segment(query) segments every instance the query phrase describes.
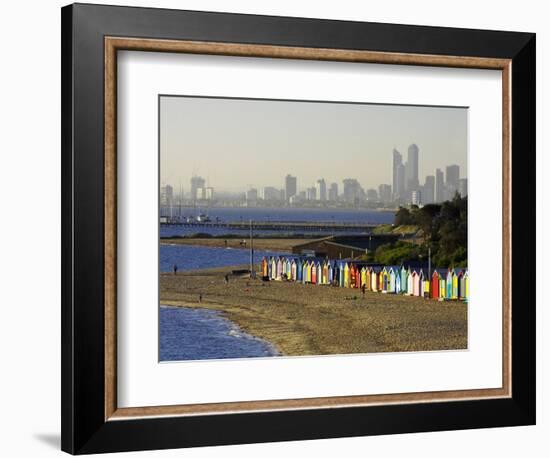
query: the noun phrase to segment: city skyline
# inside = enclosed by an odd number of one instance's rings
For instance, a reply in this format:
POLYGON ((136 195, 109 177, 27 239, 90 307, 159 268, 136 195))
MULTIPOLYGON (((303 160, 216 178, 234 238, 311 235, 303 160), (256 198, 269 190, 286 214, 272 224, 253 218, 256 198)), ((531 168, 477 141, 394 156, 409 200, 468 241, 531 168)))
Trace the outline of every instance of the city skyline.
MULTIPOLYGON (((298 177, 288 174, 284 177, 284 188, 279 188, 274 186, 252 187, 231 194, 222 191, 222 201, 239 201, 250 204, 262 202, 279 202, 284 205, 299 205, 310 202, 317 202, 321 204, 336 204, 340 203, 357 205, 365 202, 401 205, 422 205, 441 202, 452 199, 456 192, 463 197, 468 196, 468 178, 461 177, 459 165, 453 164, 446 166, 444 175, 440 169, 436 169, 434 175, 427 175, 422 185, 418 178, 414 163, 419 163, 419 147, 413 143, 408 150, 412 152, 408 162, 403 164, 400 154, 394 148, 393 155, 393 183, 404 180, 403 170, 409 170, 407 186, 400 184, 397 192, 393 192, 392 184, 380 183, 377 188, 364 188, 358 180, 351 178, 342 179, 342 189, 337 182, 330 182, 327 188, 327 182, 323 177, 316 180, 315 186, 302 188, 298 187, 298 177), (337 190, 343 189, 342 194, 337 190)), ((176 201, 186 200, 194 203, 219 200, 212 186, 205 186, 206 180, 202 177, 194 175, 190 179, 190 191, 186 194, 181 187, 175 190, 171 184, 161 184, 160 197, 161 205, 171 205, 176 201)))
POLYGON ((435 175, 435 170, 454 164, 459 166, 463 177, 467 178, 467 108, 358 104, 344 103, 250 100, 162 96, 160 100, 160 128, 161 184, 169 183, 177 189, 181 185, 189 193, 189 178, 194 175, 204 177, 207 187, 215 187, 218 192, 245 192, 251 188, 259 189, 268 186, 284 189, 286 174, 298 176, 299 191, 323 186, 317 180, 325 179, 324 194, 328 195, 332 182, 341 185, 344 179, 354 178, 366 189, 377 189, 382 184, 393 185, 392 151, 396 149, 405 155, 412 144, 418 145, 417 159, 405 173, 409 180, 415 173, 421 186, 426 175, 435 175))

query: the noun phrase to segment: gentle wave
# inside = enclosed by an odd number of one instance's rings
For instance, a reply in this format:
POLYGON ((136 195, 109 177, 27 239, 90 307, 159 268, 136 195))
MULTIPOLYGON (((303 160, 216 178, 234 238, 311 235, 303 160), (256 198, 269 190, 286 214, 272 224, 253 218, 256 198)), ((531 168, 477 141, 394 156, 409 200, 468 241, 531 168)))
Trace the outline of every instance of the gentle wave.
POLYGON ((178 307, 172 307, 160 306, 160 361, 181 361, 278 356, 277 351, 270 343, 244 332, 234 323, 223 317, 221 313, 213 310, 178 307))

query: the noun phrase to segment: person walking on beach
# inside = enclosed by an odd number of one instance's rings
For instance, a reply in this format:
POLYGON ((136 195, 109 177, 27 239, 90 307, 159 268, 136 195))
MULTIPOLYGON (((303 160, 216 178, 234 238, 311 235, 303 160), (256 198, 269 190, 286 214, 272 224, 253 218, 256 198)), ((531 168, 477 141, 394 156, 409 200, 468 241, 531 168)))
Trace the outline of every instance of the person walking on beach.
POLYGON ((177 275, 178 268, 176 264, 174 264, 173 269, 174 275, 177 275))
POLYGON ((361 288, 363 298, 365 297, 366 287, 366 286, 364 283, 361 288))
POLYGON ((202 293, 200 293, 199 296, 199 303, 202 303, 202 293))

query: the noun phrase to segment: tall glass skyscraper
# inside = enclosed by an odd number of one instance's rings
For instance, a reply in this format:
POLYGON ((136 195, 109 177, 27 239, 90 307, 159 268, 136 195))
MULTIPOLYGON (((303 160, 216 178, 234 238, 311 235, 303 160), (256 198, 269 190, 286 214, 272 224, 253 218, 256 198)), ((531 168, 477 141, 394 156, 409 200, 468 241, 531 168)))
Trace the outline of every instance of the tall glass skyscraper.
POLYGON ((285 197, 287 201, 293 196, 297 194, 297 179, 296 177, 289 174, 285 177, 285 197))
POLYGON ((406 167, 406 190, 411 191, 418 189, 419 185, 418 171, 419 167, 419 147, 415 144, 411 144, 408 149, 408 155, 406 167))

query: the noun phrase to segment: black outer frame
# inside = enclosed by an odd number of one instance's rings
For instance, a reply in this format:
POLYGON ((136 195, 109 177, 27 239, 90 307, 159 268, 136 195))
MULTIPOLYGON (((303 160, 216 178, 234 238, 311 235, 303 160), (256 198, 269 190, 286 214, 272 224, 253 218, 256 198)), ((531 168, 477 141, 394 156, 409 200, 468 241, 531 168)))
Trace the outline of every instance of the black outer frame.
POLYGON ((531 289, 512 289, 512 397, 507 399, 443 402, 304 410, 105 421, 104 416, 104 48, 104 36, 171 39, 259 44, 512 59, 512 228, 522 228, 512 232, 512 276, 519 284, 527 283, 527 276, 535 267, 535 111, 535 34, 524 33, 280 17, 79 4, 62 7, 62 372, 62 450, 74 454, 341 437, 536 424, 536 399, 535 292, 531 289))

